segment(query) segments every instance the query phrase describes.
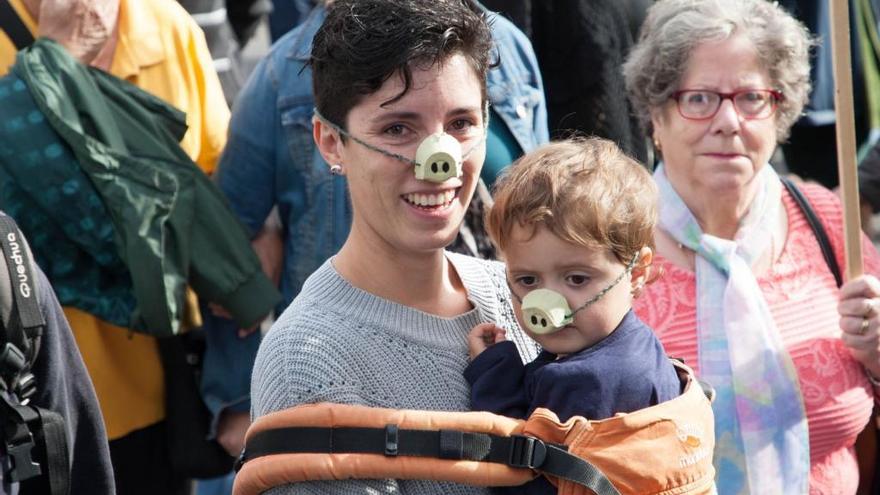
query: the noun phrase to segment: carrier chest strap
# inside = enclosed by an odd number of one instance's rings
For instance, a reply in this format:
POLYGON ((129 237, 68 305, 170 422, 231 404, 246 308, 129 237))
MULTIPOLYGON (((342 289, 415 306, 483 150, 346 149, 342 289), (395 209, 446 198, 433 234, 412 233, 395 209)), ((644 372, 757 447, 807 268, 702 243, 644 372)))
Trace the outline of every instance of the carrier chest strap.
POLYGON ((272 429, 258 433, 248 440, 244 450, 236 463, 237 472, 246 461, 267 455, 296 453, 329 454, 337 453, 424 457, 441 459, 492 462, 516 468, 528 468, 587 487, 598 495, 620 495, 601 471, 587 461, 568 452, 566 446, 544 442, 537 438, 519 435, 503 436, 454 430, 425 430, 401 429, 391 423, 384 428, 350 427, 292 427, 272 429))

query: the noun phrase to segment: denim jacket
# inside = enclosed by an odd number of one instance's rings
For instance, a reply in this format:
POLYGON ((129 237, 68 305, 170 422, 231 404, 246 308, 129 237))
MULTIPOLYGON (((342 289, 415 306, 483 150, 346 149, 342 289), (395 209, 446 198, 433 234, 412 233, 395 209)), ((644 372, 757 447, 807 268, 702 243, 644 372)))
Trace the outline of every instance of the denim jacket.
MULTIPOLYGON (((352 211, 344 178, 331 175, 313 140, 311 119, 314 107, 310 69, 305 65, 309 59, 312 39, 324 20, 325 9, 318 5, 302 24, 278 40, 267 55, 257 66, 239 95, 233 109, 229 139, 215 174, 218 184, 229 200, 232 208, 253 234, 260 230, 273 207, 278 206, 283 230, 284 262, 281 280, 282 310, 296 296, 307 277, 342 246, 350 230, 352 211)), ((501 62, 488 75, 488 96, 492 107, 508 127, 522 149, 527 152, 548 140, 547 114, 542 82, 534 52, 526 36, 501 16, 494 16, 492 32, 501 62)), ((223 357, 223 366, 207 366, 214 353, 206 356, 202 387, 206 401, 215 413, 226 406, 244 411, 247 401, 249 372, 257 347, 255 334, 244 342, 236 340, 234 330, 206 332, 210 348, 223 357)))

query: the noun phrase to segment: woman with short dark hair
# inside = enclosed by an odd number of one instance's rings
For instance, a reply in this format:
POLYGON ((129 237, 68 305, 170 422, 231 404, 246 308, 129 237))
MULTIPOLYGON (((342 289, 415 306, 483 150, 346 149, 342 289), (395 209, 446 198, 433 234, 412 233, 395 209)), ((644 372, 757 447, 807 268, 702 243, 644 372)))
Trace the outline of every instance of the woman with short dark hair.
MULTIPOLYGON (((326 19, 314 39, 311 62, 316 100, 314 140, 333 173, 345 176, 354 213, 350 234, 342 248, 306 281, 302 290, 263 340, 256 360, 252 385, 253 412, 256 417, 301 404, 325 401, 393 408, 463 411, 469 409, 469 387, 462 373, 468 362, 467 333, 477 323, 494 321, 505 327, 526 360, 535 357, 534 344, 517 328, 502 265, 447 252, 443 249, 455 238, 477 183, 484 158, 487 121, 486 76, 490 63, 491 36, 484 16, 464 0, 337 0, 328 7, 326 19)), ((274 489, 271 493, 377 493, 456 494, 487 493, 487 489, 434 481, 398 480, 362 480, 302 483, 274 489)))

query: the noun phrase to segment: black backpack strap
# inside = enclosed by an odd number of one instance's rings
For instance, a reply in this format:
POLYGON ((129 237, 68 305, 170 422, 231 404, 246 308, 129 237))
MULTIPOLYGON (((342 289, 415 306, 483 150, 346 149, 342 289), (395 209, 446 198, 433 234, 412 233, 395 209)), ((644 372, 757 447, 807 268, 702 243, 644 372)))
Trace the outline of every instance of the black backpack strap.
POLYGON ((38 353, 45 322, 37 296, 37 284, 30 251, 24 238, 13 219, 0 212, 0 252, 7 270, 0 273, 3 295, 0 299, 0 386, 0 426, 7 459, 4 471, 10 481, 20 483, 21 493, 42 493, 52 495, 68 495, 70 482, 70 468, 67 438, 63 417, 58 413, 27 404, 36 391, 36 382, 31 370, 38 353))
POLYGON ((33 393, 33 380, 27 376, 39 350, 39 343, 45 323, 36 295, 36 284, 30 251, 14 220, 5 214, 0 214, 0 245, 7 271, 6 277, 11 287, 11 296, 8 301, 0 299, 0 324, 3 340, 0 349, 0 375, 8 381, 15 377, 15 383, 10 383, 12 390, 20 400, 28 399, 33 393))
POLYGON ((5 393, 0 393, 0 415, 6 458, 4 471, 10 482, 20 483, 20 493, 36 493, 50 495, 68 495, 70 483, 70 463, 64 419, 60 414, 38 407, 20 404, 5 393))
POLYGON ((43 469, 45 476, 31 479, 21 484, 21 493, 45 493, 53 495, 68 495, 70 490, 70 462, 64 418, 58 413, 45 409, 32 406, 27 406, 36 411, 39 420, 32 423, 32 429, 34 440, 34 459, 43 469))
POLYGON ((235 466, 237 472, 246 461, 262 456, 285 453, 343 453, 382 454, 390 457, 409 456, 457 460, 466 460, 498 463, 517 468, 529 468, 546 475, 558 477, 588 488, 598 495, 620 495, 617 490, 600 470, 587 461, 568 452, 565 446, 546 443, 537 438, 519 435, 505 436, 454 430, 417 430, 401 429, 392 424, 382 428, 354 427, 289 427, 263 431, 249 439, 235 466))
POLYGON ((10 39, 18 51, 30 45, 34 42, 34 38, 30 31, 19 16, 8 0, 0 0, 0 28, 10 39))
POLYGON ((818 242, 827 265, 834 277, 838 287, 841 287, 843 283, 842 275, 831 245, 829 238, 825 229, 809 202, 797 186, 791 180, 786 177, 780 177, 783 184, 789 192, 805 216, 818 242))

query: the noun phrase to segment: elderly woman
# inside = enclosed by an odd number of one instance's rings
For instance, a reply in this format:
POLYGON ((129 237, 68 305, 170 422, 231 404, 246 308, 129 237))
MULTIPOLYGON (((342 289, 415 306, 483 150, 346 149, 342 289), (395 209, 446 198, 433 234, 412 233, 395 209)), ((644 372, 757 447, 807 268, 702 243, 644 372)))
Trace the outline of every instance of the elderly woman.
MULTIPOLYGON (((804 27, 773 3, 762 0, 661 0, 652 6, 637 45, 623 67, 629 95, 663 160, 654 174, 660 190, 660 223, 655 235, 661 278, 637 301, 636 313, 657 332, 669 355, 685 358, 719 393, 715 403, 717 448, 715 454, 719 493, 853 494, 859 482, 853 441, 869 420, 880 374, 880 313, 878 309, 879 281, 869 274, 849 281, 839 290, 806 219, 767 161, 801 111, 809 90, 808 35, 804 27)), ((802 189, 831 238, 832 246, 842 266, 841 207, 832 192, 808 184, 802 189)), ((865 238, 864 247, 867 272, 878 273, 878 254, 865 238)))
MULTIPOLYGON (((485 154, 487 101, 486 76, 492 61, 490 32, 484 17, 466 0, 336 0, 327 8, 326 17, 314 38, 311 59, 315 95, 314 140, 332 173, 346 177, 354 214, 349 236, 339 252, 307 279, 302 290, 262 341, 253 371, 252 404, 254 417, 297 405, 324 401, 384 407, 456 411, 469 410, 469 386, 462 374, 468 362, 467 333, 477 323, 496 321, 506 328, 525 360, 536 356, 534 344, 517 328, 502 265, 444 251, 456 235, 477 184, 485 154)), ((269 493, 365 493, 458 494, 487 493, 487 489, 433 481, 397 480, 364 480, 303 483, 274 489, 269 493)))

